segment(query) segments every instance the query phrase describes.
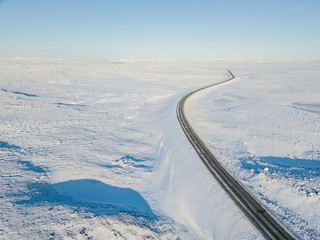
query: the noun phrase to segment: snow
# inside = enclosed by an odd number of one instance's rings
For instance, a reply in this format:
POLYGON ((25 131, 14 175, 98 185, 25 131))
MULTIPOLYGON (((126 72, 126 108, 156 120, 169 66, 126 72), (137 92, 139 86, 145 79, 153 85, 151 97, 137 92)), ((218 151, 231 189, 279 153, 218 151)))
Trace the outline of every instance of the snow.
POLYGON ((319 92, 320 86, 319 76, 320 70, 320 61, 310 61, 261 62, 255 61, 247 62, 247 67, 242 64, 230 66, 237 78, 233 81, 221 86, 203 91, 192 97, 187 104, 187 114, 191 123, 213 152, 232 173, 236 176, 280 219, 299 236, 304 239, 320 238, 320 212, 318 208, 320 201, 319 188, 320 150, 320 96, 319 92))
POLYGON ((214 152, 233 173, 241 179, 262 202, 300 236, 310 238, 319 236, 319 211, 314 209, 319 203, 319 97, 317 76, 320 70, 320 61, 211 61, 144 61, 94 62, 18 58, 14 59, 0 59, 0 124, 0 239, 146 239, 261 239, 262 237, 224 192, 203 165, 183 134, 175 115, 176 104, 180 97, 194 89, 228 78, 227 68, 231 70, 238 78, 232 82, 197 94, 187 102, 187 113, 193 126, 214 152))
POLYGON ((62 194, 67 195, 73 198, 74 200, 79 201, 99 203, 122 207, 129 209, 130 208, 132 212, 145 214, 148 216, 153 216, 152 210, 150 208, 148 204, 139 193, 129 188, 123 188, 111 186, 103 183, 99 181, 87 179, 82 179, 80 180, 71 180, 64 182, 57 183, 52 187, 58 192, 62 194))

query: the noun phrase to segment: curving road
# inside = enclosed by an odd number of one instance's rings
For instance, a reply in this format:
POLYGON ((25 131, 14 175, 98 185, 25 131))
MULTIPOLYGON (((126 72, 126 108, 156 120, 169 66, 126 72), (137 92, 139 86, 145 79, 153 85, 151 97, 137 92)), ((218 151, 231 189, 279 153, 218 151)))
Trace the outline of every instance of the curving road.
POLYGON ((187 138, 199 156, 202 161, 215 178, 235 203, 243 212, 247 217, 266 239, 296 239, 296 237, 283 225, 235 178, 220 164, 218 160, 208 149, 192 128, 186 118, 184 108, 185 101, 193 94, 204 89, 222 84, 233 80, 235 77, 231 71, 229 71, 231 78, 224 81, 207 86, 191 92, 180 99, 177 105, 177 118, 187 138))

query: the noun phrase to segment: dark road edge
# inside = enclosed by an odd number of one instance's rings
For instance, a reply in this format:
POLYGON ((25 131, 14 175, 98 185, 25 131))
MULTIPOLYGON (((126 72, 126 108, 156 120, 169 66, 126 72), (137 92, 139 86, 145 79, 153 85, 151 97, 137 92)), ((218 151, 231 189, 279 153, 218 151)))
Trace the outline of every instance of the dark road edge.
POLYGON ((190 96, 199 91, 225 83, 233 80, 235 77, 232 72, 228 70, 231 76, 232 77, 221 82, 206 86, 191 92, 181 98, 177 105, 177 118, 187 138, 204 164, 221 186, 251 222, 260 232, 266 239, 297 239, 297 237, 295 236, 266 209, 246 188, 225 169, 218 160, 208 149, 192 128, 186 118, 184 111, 184 106, 185 102, 190 96))

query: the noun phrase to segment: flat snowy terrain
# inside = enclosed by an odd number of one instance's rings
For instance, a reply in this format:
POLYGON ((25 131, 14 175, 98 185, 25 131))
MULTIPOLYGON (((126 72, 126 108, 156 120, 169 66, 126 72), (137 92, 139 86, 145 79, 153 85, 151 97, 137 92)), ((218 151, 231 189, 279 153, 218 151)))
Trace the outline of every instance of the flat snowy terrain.
POLYGON ((240 179, 271 211, 297 235, 304 239, 320 238, 320 91, 320 61, 282 62, 262 62, 231 63, 230 66, 237 78, 233 81, 220 86, 203 91, 191 97, 186 107, 189 114, 189 121, 212 151, 231 172, 240 179))
POLYGON ((0 60, 0 239, 263 239, 257 231, 224 192, 202 164, 186 139, 176 119, 175 107, 180 97, 194 89, 229 78, 228 68, 238 77, 230 83, 198 93, 186 102, 186 113, 192 125, 228 169, 281 220, 302 239, 320 238, 320 212, 319 208, 320 164, 320 61, 168 61, 84 62, 18 58, 0 60))

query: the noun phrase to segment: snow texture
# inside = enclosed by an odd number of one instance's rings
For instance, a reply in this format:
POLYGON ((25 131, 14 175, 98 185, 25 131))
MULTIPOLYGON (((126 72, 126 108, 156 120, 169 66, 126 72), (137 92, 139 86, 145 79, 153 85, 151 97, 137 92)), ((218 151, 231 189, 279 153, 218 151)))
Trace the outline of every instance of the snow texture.
POLYGON ((320 199, 320 99, 320 61, 280 62, 256 61, 229 65, 237 77, 234 81, 221 86, 203 91, 193 96, 187 104, 187 111, 191 124, 210 147, 212 151, 232 173, 242 181, 253 194, 259 199, 283 222, 299 237, 303 239, 309 239, 320 238, 320 213, 319 209, 320 199))
POLYGON ((146 61, 92 62, 16 58, 12 59, 0 59, 0 157, 0 239, 263 239, 258 232, 228 197, 200 161, 183 134, 175 115, 176 104, 180 97, 194 89, 229 78, 226 68, 232 70, 238 78, 225 85, 199 93, 187 102, 187 115, 197 131, 223 163, 237 177, 272 211, 297 234, 307 239, 319 237, 319 177, 319 81, 320 61, 146 61))

